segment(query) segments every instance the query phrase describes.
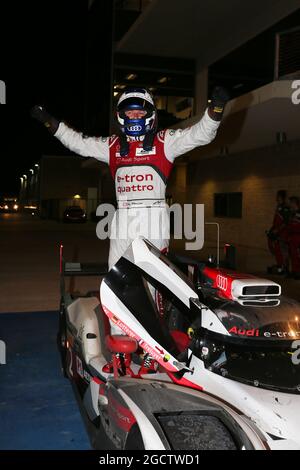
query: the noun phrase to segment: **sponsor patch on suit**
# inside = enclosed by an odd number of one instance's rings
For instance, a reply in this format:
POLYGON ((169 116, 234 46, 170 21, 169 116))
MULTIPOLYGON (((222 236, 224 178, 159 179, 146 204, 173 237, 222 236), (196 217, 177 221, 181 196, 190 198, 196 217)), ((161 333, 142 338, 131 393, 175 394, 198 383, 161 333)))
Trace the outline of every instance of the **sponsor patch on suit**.
POLYGON ((153 147, 151 151, 146 151, 142 148, 138 148, 140 147, 136 148, 136 156, 141 156, 152 155, 156 155, 156 147, 153 147))

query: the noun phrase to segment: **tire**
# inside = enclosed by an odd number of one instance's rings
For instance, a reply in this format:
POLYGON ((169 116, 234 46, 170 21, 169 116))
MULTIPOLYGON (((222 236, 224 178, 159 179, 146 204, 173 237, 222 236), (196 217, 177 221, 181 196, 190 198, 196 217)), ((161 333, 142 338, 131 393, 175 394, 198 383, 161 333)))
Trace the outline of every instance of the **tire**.
POLYGON ((225 425, 218 417, 211 415, 178 414, 173 416, 163 415, 159 416, 158 420, 167 438, 172 449, 177 450, 237 450, 237 446, 234 438, 229 430, 225 425))

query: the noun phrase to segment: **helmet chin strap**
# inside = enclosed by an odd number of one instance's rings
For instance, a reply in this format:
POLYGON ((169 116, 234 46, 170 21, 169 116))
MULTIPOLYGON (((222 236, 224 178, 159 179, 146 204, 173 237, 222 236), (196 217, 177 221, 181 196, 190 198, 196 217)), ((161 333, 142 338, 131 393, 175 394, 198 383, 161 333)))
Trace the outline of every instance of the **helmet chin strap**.
MULTIPOLYGON (((143 145, 143 150, 147 152, 151 151, 153 147, 155 135, 156 135, 156 130, 151 131, 153 132, 148 133, 144 136, 143 145)), ((119 135, 120 145, 120 155, 123 157, 128 155, 129 151, 129 143, 126 135, 122 133, 122 134, 119 135)))

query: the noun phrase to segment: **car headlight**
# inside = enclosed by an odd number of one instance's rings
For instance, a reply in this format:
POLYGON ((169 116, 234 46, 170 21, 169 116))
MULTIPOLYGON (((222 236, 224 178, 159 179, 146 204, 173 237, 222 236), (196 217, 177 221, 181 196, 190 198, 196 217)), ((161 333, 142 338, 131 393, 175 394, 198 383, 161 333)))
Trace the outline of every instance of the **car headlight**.
POLYGON ((13 207, 14 210, 18 210, 18 206, 19 207, 16 203, 13 207))
POLYGON ((10 209, 9 208, 8 205, 5 205, 4 208, 6 210, 10 209))

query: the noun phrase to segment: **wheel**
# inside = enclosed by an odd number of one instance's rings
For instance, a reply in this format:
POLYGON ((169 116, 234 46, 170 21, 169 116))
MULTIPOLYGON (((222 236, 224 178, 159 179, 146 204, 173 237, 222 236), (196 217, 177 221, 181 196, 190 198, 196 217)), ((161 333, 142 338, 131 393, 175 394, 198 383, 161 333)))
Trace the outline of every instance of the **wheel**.
POLYGON ((67 356, 67 337, 66 322, 66 318, 65 309, 63 301, 61 301, 60 309, 59 314, 59 327, 57 337, 57 344, 60 355, 61 368, 63 376, 67 378, 68 378, 67 371, 67 364, 66 360, 67 356))
POLYGON ((162 415, 157 418, 167 438, 172 449, 177 450, 237 450, 237 445, 230 431, 218 417, 211 415, 182 414, 180 413, 177 415, 162 415))

